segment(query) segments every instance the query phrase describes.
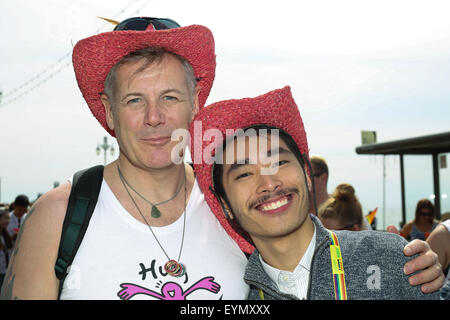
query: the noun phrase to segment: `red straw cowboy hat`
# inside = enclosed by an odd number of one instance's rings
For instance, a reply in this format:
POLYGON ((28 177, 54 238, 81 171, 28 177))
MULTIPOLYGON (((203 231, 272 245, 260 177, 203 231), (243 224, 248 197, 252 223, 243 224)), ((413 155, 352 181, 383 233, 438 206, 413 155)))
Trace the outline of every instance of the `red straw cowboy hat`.
POLYGON ((158 47, 174 53, 186 59, 193 68, 198 85, 201 89, 199 95, 199 102, 200 108, 204 106, 214 81, 216 63, 214 39, 210 30, 204 26, 196 25, 156 31, 151 22, 145 31, 130 30, 114 31, 98 34, 79 41, 74 47, 72 60, 77 81, 82 94, 94 116, 109 133, 114 136, 114 131, 110 130, 106 123, 104 107, 99 96, 104 90, 104 83, 108 73, 117 62, 130 53, 148 47, 158 47))
MULTIPOLYGON (((219 202, 211 190, 213 186, 212 173, 213 165, 211 159, 204 159, 203 152, 207 146, 209 150, 216 150, 226 139, 227 129, 236 130, 259 124, 275 127, 283 130, 293 138, 305 160, 309 160, 309 152, 306 134, 300 113, 291 93, 290 87, 286 86, 257 97, 223 101, 212 104, 202 109, 191 124, 190 131, 191 137, 190 148, 197 180, 206 200, 212 211, 228 233, 236 242, 244 252, 251 253, 255 249, 247 240, 232 227, 226 218, 219 202), (204 141, 202 135, 207 129, 218 129, 222 134, 223 141, 204 141), (201 121, 202 132, 197 132, 201 121)), ((213 151, 210 157, 215 157, 213 151)), ((228 135, 232 134, 229 130, 228 135)))

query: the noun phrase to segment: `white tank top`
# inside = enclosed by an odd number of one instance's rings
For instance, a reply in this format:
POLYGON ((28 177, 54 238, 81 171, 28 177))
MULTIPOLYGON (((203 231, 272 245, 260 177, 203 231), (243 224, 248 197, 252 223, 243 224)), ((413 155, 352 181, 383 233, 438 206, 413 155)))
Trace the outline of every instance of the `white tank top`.
MULTIPOLYGON (((105 181, 103 180, 97 204, 85 235, 64 283, 60 299, 94 299, 105 300, 125 298, 131 299, 192 300, 246 299, 249 288, 243 281, 243 277, 247 259, 235 242, 231 239, 210 210, 198 185, 195 181, 186 209, 186 224, 184 244, 180 260, 186 267, 186 275, 178 278, 166 274, 164 267, 167 259, 146 224, 141 223, 131 216, 121 205, 105 181)), ((179 219, 170 225, 162 227, 152 227, 154 233, 171 259, 177 259, 182 238, 183 222, 183 214, 179 219)))

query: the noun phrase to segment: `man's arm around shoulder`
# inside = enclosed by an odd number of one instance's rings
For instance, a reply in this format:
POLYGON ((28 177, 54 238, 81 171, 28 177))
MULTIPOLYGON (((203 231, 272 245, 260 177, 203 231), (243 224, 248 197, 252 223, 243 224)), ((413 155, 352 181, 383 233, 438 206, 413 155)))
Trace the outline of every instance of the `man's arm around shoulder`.
POLYGON ((384 267, 390 278, 388 282, 393 282, 389 285, 392 288, 394 299, 405 300, 439 300, 439 291, 432 293, 428 293, 426 294, 421 291, 420 285, 413 286, 409 283, 408 278, 410 275, 405 275, 403 271, 403 266, 409 261, 416 257, 417 255, 408 257, 404 255, 403 250, 405 246, 408 242, 402 237, 396 234, 380 232, 376 237, 381 237, 382 239, 377 239, 379 252, 380 255, 386 263, 384 267))
POLYGON ((67 183, 57 188, 50 191, 44 195, 33 205, 20 229, 17 240, 3 284, 1 291, 1 299, 57 299, 59 286, 59 281, 56 277, 54 268, 57 256, 63 223, 70 193, 71 185, 67 183))

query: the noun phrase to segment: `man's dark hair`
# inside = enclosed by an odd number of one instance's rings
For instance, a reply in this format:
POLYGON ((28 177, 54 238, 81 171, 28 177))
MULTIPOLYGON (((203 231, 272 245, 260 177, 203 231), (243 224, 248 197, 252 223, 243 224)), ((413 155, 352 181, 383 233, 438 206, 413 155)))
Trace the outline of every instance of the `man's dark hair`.
POLYGON ((28 206, 30 204, 29 199, 26 195, 19 195, 15 198, 14 205, 17 206, 28 206))

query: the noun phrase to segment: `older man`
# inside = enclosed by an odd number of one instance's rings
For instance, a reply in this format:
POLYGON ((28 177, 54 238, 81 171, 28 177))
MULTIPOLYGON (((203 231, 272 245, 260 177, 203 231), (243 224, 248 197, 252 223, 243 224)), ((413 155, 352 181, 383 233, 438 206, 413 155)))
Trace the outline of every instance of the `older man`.
POLYGON ((23 228, 3 290, 3 295, 10 298, 41 299, 126 299, 133 297, 164 300, 183 299, 245 299, 249 289, 242 280, 246 258, 244 254, 211 213, 199 189, 191 165, 172 163, 172 151, 179 142, 171 139, 173 130, 182 128, 187 129, 194 116, 205 103, 213 82, 215 70, 214 38, 207 28, 197 25, 181 27, 171 20, 150 18, 130 18, 117 25, 114 31, 100 34, 82 40, 74 47, 73 62, 78 84, 91 111, 105 129, 116 137, 120 150, 119 158, 105 167, 99 197, 85 234, 63 284, 55 275, 55 264, 59 262, 58 250, 71 187, 69 183, 47 193, 33 207, 23 228))

